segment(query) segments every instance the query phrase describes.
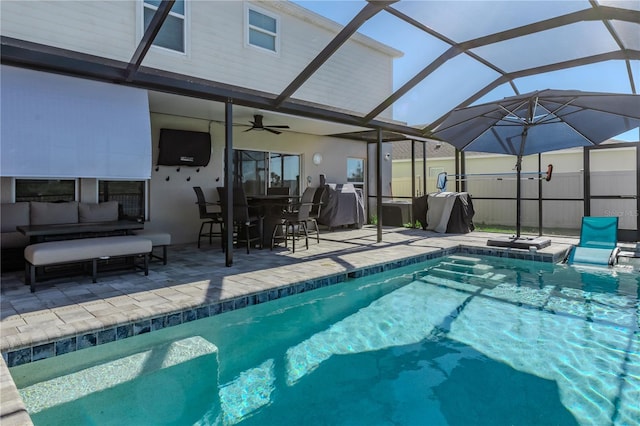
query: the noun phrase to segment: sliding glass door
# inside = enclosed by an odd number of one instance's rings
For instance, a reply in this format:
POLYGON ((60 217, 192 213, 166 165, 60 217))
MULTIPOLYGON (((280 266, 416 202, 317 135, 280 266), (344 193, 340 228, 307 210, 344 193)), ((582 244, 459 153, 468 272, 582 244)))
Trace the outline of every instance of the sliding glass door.
POLYGON ((281 153, 243 150, 234 150, 234 181, 237 184, 242 184, 247 195, 266 195, 268 187, 290 187, 289 193, 293 195, 299 195, 300 191, 300 156, 295 154, 285 154, 281 153))
POLYGON ((242 185, 247 195, 258 195, 266 193, 268 155, 268 153, 256 151, 234 150, 234 182, 242 185))
POLYGON ((300 162, 300 156, 296 155, 275 153, 270 153, 270 178, 269 187, 290 187, 289 194, 295 195, 299 195, 300 162))

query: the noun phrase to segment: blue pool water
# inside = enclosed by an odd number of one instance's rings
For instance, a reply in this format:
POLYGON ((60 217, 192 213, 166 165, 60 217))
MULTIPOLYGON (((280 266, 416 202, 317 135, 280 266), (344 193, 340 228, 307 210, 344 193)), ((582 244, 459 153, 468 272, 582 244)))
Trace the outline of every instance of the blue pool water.
POLYGON ((640 338, 639 307, 640 277, 639 272, 577 269, 567 266, 479 256, 470 257, 452 256, 371 276, 120 341, 10 369, 35 425, 100 425, 484 425, 627 425, 640 423, 640 338))

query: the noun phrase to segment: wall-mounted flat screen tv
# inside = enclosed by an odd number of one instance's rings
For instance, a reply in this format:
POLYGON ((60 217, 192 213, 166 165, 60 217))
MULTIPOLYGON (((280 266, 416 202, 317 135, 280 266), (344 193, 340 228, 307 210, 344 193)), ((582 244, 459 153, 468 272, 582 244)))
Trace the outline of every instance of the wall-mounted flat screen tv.
POLYGON ((161 129, 159 143, 159 152, 157 165, 176 166, 205 166, 209 163, 211 154, 211 138, 209 133, 203 132, 190 131, 170 129, 161 129))

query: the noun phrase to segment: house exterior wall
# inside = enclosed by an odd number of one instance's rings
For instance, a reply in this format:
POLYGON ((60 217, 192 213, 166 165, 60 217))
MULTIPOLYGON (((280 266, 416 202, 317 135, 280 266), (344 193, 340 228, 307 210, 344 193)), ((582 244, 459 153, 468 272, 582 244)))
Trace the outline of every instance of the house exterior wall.
MULTIPOLYGON (((186 50, 184 54, 156 47, 150 49, 141 65, 276 94, 281 92, 330 41, 340 31, 339 26, 290 2, 256 1, 186 1, 186 50), (276 53, 248 45, 245 40, 245 21, 246 9, 249 5, 279 17, 280 47, 276 53)), ((2 35, 128 62, 131 58, 142 35, 142 2, 117 0, 99 1, 35 1, 5 0, 0 3, 2 35)), ((392 61, 401 53, 363 36, 358 36, 348 41, 292 97, 360 113, 368 112, 392 92, 392 61)), ((392 113, 390 108, 380 116, 391 119, 392 113)))
MULTIPOLYGON (((200 222, 193 186, 201 186, 208 201, 218 201, 216 186, 224 186, 224 124, 216 122, 212 123, 209 131, 209 121, 194 119, 163 114, 151 114, 154 165, 149 191, 149 219, 144 229, 161 230, 171 233, 173 244, 192 242, 196 240, 200 222), (200 167, 197 173, 195 167, 185 167, 165 166, 155 166, 158 153, 158 142, 161 127, 206 132, 210 132, 212 143, 212 157, 207 167, 200 167)), ((319 186, 319 174, 325 174, 328 183, 345 183, 347 178, 347 157, 366 158, 366 145, 360 142, 284 132, 278 136, 265 132, 244 132, 245 128, 239 127, 233 134, 233 145, 235 149, 271 151, 301 155, 301 178, 302 190, 308 186, 306 176, 311 176, 311 186, 319 186), (322 163, 317 166, 312 163, 312 155, 318 151, 323 157, 322 163)))
MULTIPOLYGON (((187 52, 181 54, 154 47, 150 49, 142 65, 273 93, 281 91, 341 29, 336 24, 287 2, 187 1, 187 52), (247 3, 279 16, 281 30, 280 51, 275 54, 245 45, 244 20, 247 3)), ((200 222, 193 186, 201 186, 210 200, 217 200, 216 186, 223 185, 224 124, 205 120, 150 112, 151 125, 152 161, 151 179, 147 181, 147 229, 172 233, 172 244, 195 242, 200 222), (191 167, 156 166, 160 128, 210 132, 212 139, 212 154, 210 164, 197 170, 191 167)), ((141 24, 142 2, 111 0, 99 2, 86 0, 72 1, 22 1, 7 0, 0 2, 1 35, 127 62, 132 56, 142 32, 141 24)), ((392 88, 392 59, 400 53, 362 36, 348 41, 293 97, 361 112, 369 110, 390 93, 392 88)), ((308 185, 307 176, 311 177, 310 185, 318 186, 320 174, 324 174, 328 183, 343 183, 347 181, 347 157, 367 158, 366 143, 313 135, 284 132, 278 136, 265 132, 246 132, 241 127, 234 131, 233 142, 234 149, 247 149, 296 154, 301 156, 301 184, 303 189, 308 185), (313 165, 312 157, 318 151, 324 158, 320 165, 313 165)), ((97 202, 99 180, 95 178, 77 179, 77 197, 79 201, 97 202)), ((14 177, 0 177, 0 202, 11 202, 15 200, 14 177)))
MULTIPOLYGON (((172 244, 190 243, 196 241, 200 222, 193 186, 201 186, 208 201, 218 201, 216 187, 224 185, 224 124, 197 119, 152 113, 151 117, 152 137, 152 173, 148 188, 148 215, 145 229, 169 232, 172 236, 172 244), (212 153, 209 164, 205 167, 198 167, 156 166, 160 128, 169 128, 211 133, 212 153)), ((235 149, 243 149, 296 154, 301 156, 301 179, 302 190, 308 186, 319 186, 319 174, 325 174, 328 183, 345 183, 347 179, 347 157, 366 158, 366 145, 360 142, 301 134, 284 132, 278 136, 265 132, 244 132, 242 127, 238 127, 233 133, 233 145, 235 149), (312 157, 317 152, 324 156, 321 165, 313 164, 312 157), (311 183, 307 184, 307 176, 311 176, 311 183)), ((78 200, 85 202, 97 202, 97 191, 98 179, 78 179, 78 200)), ((14 198, 12 178, 3 176, 0 180, 0 202, 12 202, 14 198)))
POLYGON ((0 4, 1 35, 33 42, 122 61, 129 61, 136 47, 135 29, 136 25, 136 5, 134 1, 39 1, 3 0, 0 4))

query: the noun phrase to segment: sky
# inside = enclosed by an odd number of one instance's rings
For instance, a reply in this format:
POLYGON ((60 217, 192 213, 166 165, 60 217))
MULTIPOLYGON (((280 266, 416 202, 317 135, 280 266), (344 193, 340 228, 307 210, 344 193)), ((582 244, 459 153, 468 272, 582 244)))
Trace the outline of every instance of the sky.
MULTIPOLYGON (((402 1, 392 6, 451 39, 460 42, 510 28, 589 8, 589 2, 585 0, 566 1, 549 1, 541 9, 539 1, 509 1, 510 8, 501 7, 505 1, 402 1)), ((570 28, 562 27, 535 35, 525 44, 522 39, 506 40, 495 45, 479 47, 474 52, 508 72, 569 59, 612 51, 619 48, 600 21, 573 24, 570 28)), ((499 74, 466 55, 458 55, 448 61, 394 104, 394 119, 419 126, 436 120, 480 89, 495 80, 499 74)), ((445 51, 450 46, 385 12, 381 12, 365 23, 358 32, 402 52, 402 56, 394 60, 394 73, 393 90, 396 90, 445 51)), ((632 93, 625 61, 607 61, 585 66, 517 79, 515 83, 520 94, 545 89, 570 89, 599 92, 632 93)), ((349 22, 367 3, 363 0, 295 0, 298 4, 343 25, 349 22)), ((620 25, 617 29, 623 41, 632 47, 640 44, 640 37, 634 25, 620 25)), ((515 95, 513 88, 507 84, 498 87, 475 103, 480 103, 515 95)), ((639 141, 640 129, 636 129, 614 138, 626 141, 639 141)), ((636 86, 640 86, 640 61, 632 61, 631 66, 636 86)), ((640 9, 640 1, 628 0, 613 3, 640 9)))

